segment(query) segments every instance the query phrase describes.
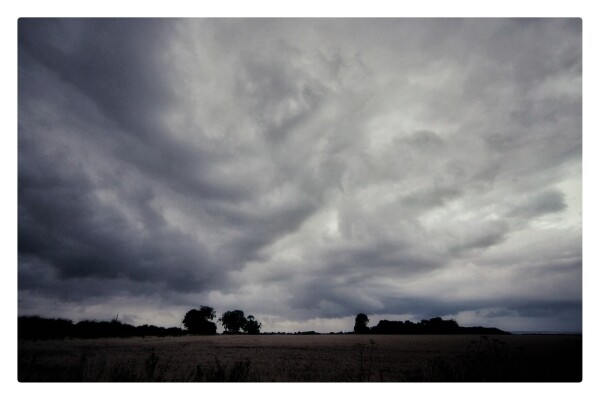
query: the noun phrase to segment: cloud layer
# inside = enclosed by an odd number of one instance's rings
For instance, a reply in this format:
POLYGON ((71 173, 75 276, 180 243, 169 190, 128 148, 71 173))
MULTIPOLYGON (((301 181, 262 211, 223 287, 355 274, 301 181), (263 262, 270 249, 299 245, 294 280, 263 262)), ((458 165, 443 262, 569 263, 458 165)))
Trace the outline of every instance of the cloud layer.
POLYGON ((119 313, 133 322, 177 325, 186 310, 207 303, 221 312, 238 307, 258 317, 266 330, 311 329, 350 330, 356 313, 416 319, 443 315, 467 324, 494 324, 503 329, 581 330, 581 21, 576 19, 463 20, 393 19, 234 19, 100 19, 20 19, 19 30, 19 313, 56 314, 73 318, 107 318, 119 313))

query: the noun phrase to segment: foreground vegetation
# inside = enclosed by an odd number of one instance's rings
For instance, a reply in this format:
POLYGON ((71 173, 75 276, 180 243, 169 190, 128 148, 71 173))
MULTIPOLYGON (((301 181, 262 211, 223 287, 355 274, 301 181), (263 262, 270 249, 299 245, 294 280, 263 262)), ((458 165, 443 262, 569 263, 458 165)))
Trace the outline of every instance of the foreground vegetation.
POLYGON ((431 381, 454 382, 496 381, 501 382, 579 382, 582 375, 582 341, 580 335, 355 335, 217 335, 207 336, 46 340, 19 340, 18 380, 22 382, 52 381, 57 382, 154 382, 158 381, 179 382, 209 381, 226 382, 383 382, 431 381))

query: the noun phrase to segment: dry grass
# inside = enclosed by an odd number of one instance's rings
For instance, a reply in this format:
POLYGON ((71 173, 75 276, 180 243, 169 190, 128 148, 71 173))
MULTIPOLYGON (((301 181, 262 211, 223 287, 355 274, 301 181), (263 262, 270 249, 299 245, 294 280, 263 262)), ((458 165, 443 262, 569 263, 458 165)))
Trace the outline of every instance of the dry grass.
POLYGON ((89 382, 104 381, 119 382, 167 381, 171 382, 204 381, 320 382, 381 381, 401 382, 408 381, 505 381, 581 381, 581 335, 512 336, 434 335, 325 335, 303 336, 279 335, 244 336, 192 336, 165 338, 146 338, 44 341, 19 341, 19 377, 20 382, 43 381, 89 382))

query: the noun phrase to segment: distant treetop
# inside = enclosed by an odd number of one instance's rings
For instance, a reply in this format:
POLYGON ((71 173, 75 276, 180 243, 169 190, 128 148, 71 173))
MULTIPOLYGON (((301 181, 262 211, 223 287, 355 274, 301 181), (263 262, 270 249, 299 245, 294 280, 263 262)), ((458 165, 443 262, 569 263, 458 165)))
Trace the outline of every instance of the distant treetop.
POLYGON ((360 334, 369 333, 370 329, 367 326, 369 319, 366 314, 362 313, 360 313, 356 316, 354 328, 354 333, 360 334))
POLYGON ((424 319, 417 323, 409 321, 394 321, 382 320, 375 326, 371 328, 367 327, 368 318, 364 313, 359 313, 355 320, 354 333, 389 334, 510 334, 497 328, 477 327, 460 327, 455 320, 445 320, 440 317, 435 317, 428 320, 424 319))
POLYGON ((201 305, 199 309, 193 309, 187 312, 182 321, 183 324, 190 333, 205 335, 212 335, 216 334, 216 324, 210 321, 216 317, 215 310, 211 307, 201 305))
POLYGON ((226 311, 219 319, 225 330, 224 333, 232 333, 230 334, 239 333, 241 329, 244 333, 252 334, 260 334, 261 323, 257 321, 253 315, 248 315, 248 317, 245 317, 244 312, 240 310, 234 310, 232 311, 226 311))

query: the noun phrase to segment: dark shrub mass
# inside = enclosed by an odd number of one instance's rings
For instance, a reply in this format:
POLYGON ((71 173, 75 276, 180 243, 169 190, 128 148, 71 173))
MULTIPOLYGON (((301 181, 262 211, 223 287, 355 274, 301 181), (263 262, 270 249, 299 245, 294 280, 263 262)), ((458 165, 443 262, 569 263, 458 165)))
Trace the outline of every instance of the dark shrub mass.
MULTIPOLYGON (((487 334, 509 334, 509 333, 493 327, 460 327, 457 322, 453 320, 445 320, 440 317, 435 317, 428 320, 423 320, 416 323, 409 321, 397 321, 381 320, 376 326, 369 328, 364 324, 358 324, 359 330, 355 325, 355 333, 388 334, 487 334)), ((366 315, 358 313, 357 322, 360 316, 361 321, 365 321, 366 315)))
POLYGON ((18 318, 18 339, 53 339, 76 338, 130 337, 139 336, 179 336, 185 333, 182 329, 173 327, 169 328, 159 327, 152 325, 133 326, 129 324, 125 324, 117 320, 107 321, 92 321, 86 320, 73 324, 71 320, 43 318, 38 316, 22 316, 18 318))

